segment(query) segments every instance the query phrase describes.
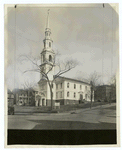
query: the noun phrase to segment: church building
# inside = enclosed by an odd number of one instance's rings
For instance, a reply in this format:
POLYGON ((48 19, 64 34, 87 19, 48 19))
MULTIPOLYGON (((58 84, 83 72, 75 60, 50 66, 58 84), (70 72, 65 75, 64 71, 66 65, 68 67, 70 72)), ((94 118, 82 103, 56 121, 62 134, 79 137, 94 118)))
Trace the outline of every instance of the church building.
MULTIPOLYGON (((60 103, 60 105, 77 104, 81 103, 84 101, 90 101, 91 99, 91 86, 89 83, 83 82, 83 81, 65 77, 59 76, 59 77, 55 79, 53 84, 52 87, 53 101, 56 102, 60 103)), ((40 66, 42 70, 43 68, 43 72, 47 73, 51 66, 54 61, 55 57, 55 53, 53 49, 53 41, 51 37, 51 30, 49 27, 49 11, 48 9, 47 22, 45 32, 45 37, 43 41, 44 45, 44 47, 41 53, 41 64, 40 66)), ((39 88, 35 98, 36 102, 36 106, 51 106, 51 94, 48 82, 44 77, 42 73, 40 75, 40 81, 38 82, 38 86, 39 88)), ((54 77, 55 73, 55 64, 54 66, 48 74, 49 80, 52 81, 54 77)), ((93 97, 93 102, 94 100, 94 95, 93 97)))

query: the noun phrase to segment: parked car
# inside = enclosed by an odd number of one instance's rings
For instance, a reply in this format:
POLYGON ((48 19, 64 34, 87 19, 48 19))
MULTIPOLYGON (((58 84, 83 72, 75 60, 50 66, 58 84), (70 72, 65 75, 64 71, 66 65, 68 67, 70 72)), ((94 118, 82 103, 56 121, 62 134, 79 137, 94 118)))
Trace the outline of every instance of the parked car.
POLYGON ((8 106, 8 115, 14 115, 14 106, 8 106))

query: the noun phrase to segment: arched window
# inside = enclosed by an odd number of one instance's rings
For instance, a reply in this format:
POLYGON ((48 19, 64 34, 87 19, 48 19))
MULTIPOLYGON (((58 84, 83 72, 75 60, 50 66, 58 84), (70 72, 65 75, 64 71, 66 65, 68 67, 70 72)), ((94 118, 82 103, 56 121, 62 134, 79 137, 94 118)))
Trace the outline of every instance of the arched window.
POLYGON ((53 56, 49 55, 49 61, 52 62, 52 57, 53 56))
POLYGON ((49 47, 51 47, 51 42, 49 42, 49 47))
POLYGON ((67 83, 67 88, 69 88, 69 83, 67 83))
POLYGON ((62 89, 62 82, 60 86, 62 89))
POLYGON ((74 91, 74 99, 76 97, 76 93, 74 91))
POLYGON ((69 92, 67 92, 67 97, 69 97, 69 92))

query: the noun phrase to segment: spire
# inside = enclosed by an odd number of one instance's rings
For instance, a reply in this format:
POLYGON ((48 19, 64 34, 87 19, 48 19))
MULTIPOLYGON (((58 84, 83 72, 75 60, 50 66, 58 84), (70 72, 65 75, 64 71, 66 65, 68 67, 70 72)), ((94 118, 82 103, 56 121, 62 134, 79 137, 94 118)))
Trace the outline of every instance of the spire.
POLYGON ((49 28, 49 13, 50 9, 48 9, 47 14, 47 21, 46 28, 49 28))

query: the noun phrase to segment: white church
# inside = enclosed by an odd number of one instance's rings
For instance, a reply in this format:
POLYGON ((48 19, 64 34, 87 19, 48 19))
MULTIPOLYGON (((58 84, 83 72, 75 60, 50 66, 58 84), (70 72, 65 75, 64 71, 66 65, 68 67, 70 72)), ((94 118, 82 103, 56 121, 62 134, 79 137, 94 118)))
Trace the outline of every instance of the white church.
MULTIPOLYGON (((90 101, 91 99, 91 86, 89 83, 83 82, 83 81, 65 77, 60 76, 54 80, 52 87, 53 97, 53 101, 56 102, 60 103, 60 105, 77 104, 82 103, 83 100, 90 101)), ((49 27, 49 12, 48 10, 47 22, 45 32, 45 37, 43 41, 44 45, 44 47, 41 53, 41 65, 40 65, 44 72, 46 73, 50 67, 51 63, 55 57, 55 53, 53 50, 53 41, 51 37, 51 30, 49 27)), ((48 83, 48 81, 44 78, 42 74, 40 74, 40 81, 38 82, 38 86, 39 88, 35 98, 36 104, 36 106, 51 106, 51 96, 50 89, 48 83)), ((53 78, 55 74, 55 65, 50 72, 49 71, 48 76, 50 81, 54 79, 53 78)), ((92 100, 93 102, 94 100, 94 94, 92 100)))

